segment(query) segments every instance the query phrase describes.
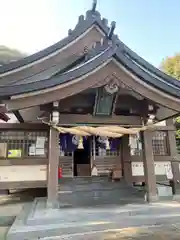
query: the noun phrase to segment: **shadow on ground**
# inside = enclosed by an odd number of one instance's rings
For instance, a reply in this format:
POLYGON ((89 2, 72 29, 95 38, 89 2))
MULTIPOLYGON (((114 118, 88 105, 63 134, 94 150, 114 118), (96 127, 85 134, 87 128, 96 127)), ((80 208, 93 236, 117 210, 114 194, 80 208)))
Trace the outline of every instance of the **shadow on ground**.
POLYGON ((12 224, 14 221, 16 216, 20 211, 24 203, 28 202, 32 202, 33 199, 37 197, 45 197, 46 195, 46 189, 26 189, 28 190, 17 191, 13 191, 8 195, 4 195, 0 196, 0 240, 4 240, 5 238, 5 236, 9 228, 12 224))
POLYGON ((40 189, 30 189, 18 191, 14 191, 10 192, 10 194, 5 196, 1 196, 0 199, 0 207, 12 204, 21 203, 30 202, 35 199, 33 198, 40 197, 45 197, 47 195, 46 192, 47 191, 44 187, 42 190, 42 188, 40 189))

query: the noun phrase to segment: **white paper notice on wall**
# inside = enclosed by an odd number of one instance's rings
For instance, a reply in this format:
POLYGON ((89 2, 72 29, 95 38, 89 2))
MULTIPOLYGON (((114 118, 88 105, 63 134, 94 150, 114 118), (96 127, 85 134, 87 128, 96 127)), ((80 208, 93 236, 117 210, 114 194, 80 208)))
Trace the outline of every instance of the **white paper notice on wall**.
POLYGON ((45 146, 45 144, 46 138, 44 137, 37 137, 36 144, 36 152, 38 148, 38 150, 42 150, 40 151, 39 152, 41 155, 45 151, 41 151, 44 150, 45 146))
POLYGON ((37 137, 36 144, 31 144, 31 146, 29 148, 29 155, 31 156, 40 155, 38 156, 42 155, 45 155, 45 144, 46 138, 44 137, 37 137))
POLYGON ((155 164, 155 174, 158 175, 166 175, 166 171, 167 173, 166 169, 171 169, 171 163, 168 161, 159 162, 157 161, 153 164, 155 164))
POLYGON ((29 148, 29 155, 31 156, 35 156, 36 154, 36 149, 35 144, 31 144, 31 146, 29 148))
POLYGON ((47 165, 37 165, 25 166, 22 165, 18 166, 0 166, 0 182, 15 182, 32 181, 45 181, 47 178, 47 165))
POLYGON ((132 165, 132 176, 144 176, 144 170, 143 163, 139 162, 133 162, 132 165))
POLYGON ((169 179, 169 180, 173 179, 173 177, 172 168, 168 166, 165 166, 165 168, 167 179, 169 179))
POLYGON ((39 137, 38 135, 36 142, 36 147, 39 148, 44 148, 45 143, 46 139, 45 137, 39 137))
MULTIPOLYGON (((154 167, 155 175, 159 176, 160 174, 161 176, 165 175, 170 178, 167 179, 172 179, 172 174, 171 163, 169 161, 157 162, 157 160, 154 164, 155 168, 154 167)), ((132 162, 132 176, 144 176, 144 164, 141 162, 132 162)))

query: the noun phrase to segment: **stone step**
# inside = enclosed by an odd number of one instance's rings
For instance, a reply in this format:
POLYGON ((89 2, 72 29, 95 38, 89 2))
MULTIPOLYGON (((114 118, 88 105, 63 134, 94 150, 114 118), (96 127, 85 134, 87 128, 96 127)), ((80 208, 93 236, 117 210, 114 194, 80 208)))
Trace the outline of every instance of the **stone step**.
POLYGON ((139 193, 122 192, 122 191, 116 192, 118 191, 114 191, 110 190, 112 191, 91 191, 78 193, 72 193, 60 194, 59 197, 59 201, 62 205, 65 204, 75 206, 82 206, 86 205, 91 206, 95 205, 108 204, 120 204, 124 202, 126 203, 129 202, 139 202, 139 201, 143 202, 144 200, 144 195, 139 193))
POLYGON ((101 178, 92 179, 88 178, 90 179, 75 179, 60 181, 59 184, 59 191, 62 192, 70 191, 75 192, 80 191, 84 191, 111 190, 115 189, 119 190, 120 189, 126 191, 137 192, 137 190, 131 186, 127 185, 124 180, 123 180, 116 182, 112 182, 107 180, 109 179, 101 178))
POLYGON ((77 179, 65 183, 65 182, 59 185, 59 200, 62 205, 65 204, 75 206, 85 206, 107 204, 119 204, 124 201, 124 202, 128 202, 132 200, 133 202, 140 201, 144 201, 144 192, 140 192, 135 188, 126 184, 123 180, 119 182, 110 182, 107 178, 102 179, 101 178, 99 182, 97 177, 96 179, 86 179, 86 181, 83 179, 77 179))
MULTIPOLYGON (((72 185, 81 185, 93 183, 99 183, 104 184, 111 183, 113 182, 109 180, 108 177, 77 177, 75 178, 63 178, 59 180, 59 181, 60 186, 61 184, 72 185)), ((124 179, 119 180, 121 181, 115 182, 114 183, 114 184, 125 183, 124 179)))
POLYGON ((98 177, 100 176, 95 177, 89 176, 91 177, 78 177, 68 178, 68 177, 60 179, 59 183, 62 184, 84 184, 91 183, 102 182, 106 182, 108 181, 108 177, 98 177))

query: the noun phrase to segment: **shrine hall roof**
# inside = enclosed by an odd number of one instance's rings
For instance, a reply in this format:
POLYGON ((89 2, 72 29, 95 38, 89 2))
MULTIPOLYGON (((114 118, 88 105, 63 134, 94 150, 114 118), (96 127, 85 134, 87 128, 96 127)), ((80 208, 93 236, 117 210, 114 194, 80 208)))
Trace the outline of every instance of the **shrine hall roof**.
POLYGON ((63 83, 68 82, 87 74, 108 61, 109 60, 113 59, 117 61, 134 74, 141 79, 142 79, 147 83, 171 95, 180 98, 180 85, 178 86, 179 82, 173 79, 170 81, 165 81, 164 79, 157 76, 145 69, 126 54, 121 47, 118 47, 115 45, 110 46, 105 44, 103 46, 99 46, 96 48, 91 50, 87 56, 80 59, 78 64, 76 64, 73 68, 61 73, 58 73, 50 78, 45 79, 40 81, 25 82, 25 80, 18 82, 18 85, 15 84, 7 86, 0 87, 0 96, 10 96, 44 89, 54 87, 63 83), (98 47, 101 51, 96 55, 98 47))
POLYGON ((130 49, 122 42, 119 39, 114 33, 115 26, 115 22, 112 22, 111 27, 108 27, 106 19, 102 18, 100 14, 96 9, 96 1, 94 1, 92 9, 86 12, 86 17, 82 16, 79 17, 79 21, 74 30, 69 30, 69 34, 66 38, 42 51, 23 59, 0 67, 0 74, 3 74, 7 72, 21 67, 45 57, 54 52, 62 48, 77 38, 94 25, 98 26, 104 34, 104 38, 103 43, 98 42, 94 48, 81 56, 77 56, 68 63, 61 67, 57 65, 53 67, 56 68, 55 74, 42 78, 42 73, 40 78, 35 75, 33 78, 26 78, 13 82, 10 84, 3 83, 0 87, 0 96, 3 97, 21 94, 57 86, 58 85, 75 79, 93 70, 109 60, 114 59, 121 64, 132 73, 147 83, 175 97, 180 98, 180 82, 162 72, 143 59, 130 49))

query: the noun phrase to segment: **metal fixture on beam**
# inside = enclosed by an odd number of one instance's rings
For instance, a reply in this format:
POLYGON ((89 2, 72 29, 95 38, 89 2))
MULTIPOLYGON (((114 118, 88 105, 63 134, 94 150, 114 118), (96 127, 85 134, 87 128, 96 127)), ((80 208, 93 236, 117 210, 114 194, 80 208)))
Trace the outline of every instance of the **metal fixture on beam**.
POLYGON ((53 123, 57 125, 59 122, 59 112, 58 108, 59 106, 59 102, 57 101, 55 102, 53 102, 52 118, 52 123, 53 123))

